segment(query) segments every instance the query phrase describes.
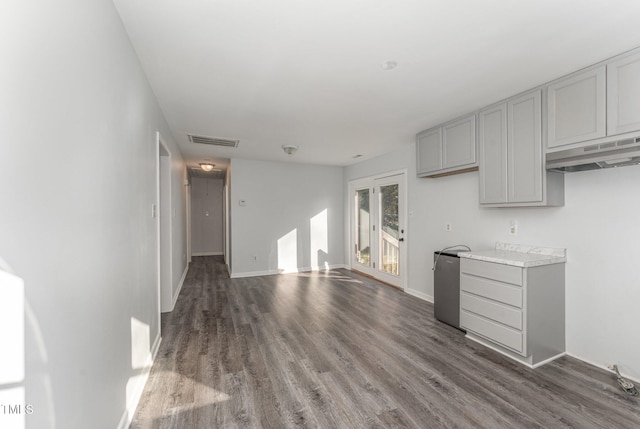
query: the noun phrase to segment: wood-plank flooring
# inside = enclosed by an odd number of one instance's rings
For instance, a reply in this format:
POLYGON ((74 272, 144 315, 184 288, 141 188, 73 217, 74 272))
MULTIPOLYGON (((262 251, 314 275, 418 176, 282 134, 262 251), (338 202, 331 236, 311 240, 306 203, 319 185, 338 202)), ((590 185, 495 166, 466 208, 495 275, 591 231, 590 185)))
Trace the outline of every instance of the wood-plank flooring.
POLYGON ((173 312, 162 315, 162 343, 132 424, 132 428, 491 428, 640 428, 640 399, 623 394, 611 374, 567 356, 533 371, 465 338, 461 332, 435 320, 431 304, 346 270, 248 278, 230 279, 220 257, 195 257, 173 312))

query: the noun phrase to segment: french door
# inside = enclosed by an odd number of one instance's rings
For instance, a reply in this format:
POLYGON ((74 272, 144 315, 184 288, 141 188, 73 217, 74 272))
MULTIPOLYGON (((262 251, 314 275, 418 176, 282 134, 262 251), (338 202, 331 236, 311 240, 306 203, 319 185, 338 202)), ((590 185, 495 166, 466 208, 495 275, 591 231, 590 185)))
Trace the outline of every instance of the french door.
POLYGON ((405 265, 405 236, 406 222, 405 173, 401 172, 364 179, 351 182, 349 187, 351 199, 350 207, 351 227, 351 268, 362 272, 397 287, 404 289, 405 265))

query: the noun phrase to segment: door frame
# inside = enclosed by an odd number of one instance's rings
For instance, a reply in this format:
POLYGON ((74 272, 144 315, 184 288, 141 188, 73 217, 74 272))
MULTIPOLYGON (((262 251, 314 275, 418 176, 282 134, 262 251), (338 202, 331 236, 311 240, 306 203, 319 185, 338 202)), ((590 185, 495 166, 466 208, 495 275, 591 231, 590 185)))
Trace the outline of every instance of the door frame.
POLYGON ((172 155, 160 133, 161 132, 157 132, 156 157, 156 179, 157 189, 156 202, 154 210, 157 218, 157 259, 158 293, 159 308, 160 312, 167 312, 173 310, 172 261, 172 222, 171 209, 172 205, 171 196, 171 175, 172 155))
MULTIPOLYGON (((409 235, 408 222, 408 208, 407 169, 402 169, 351 180, 348 183, 347 235, 348 268, 351 270, 360 271, 364 274, 372 277, 384 283, 391 284, 379 268, 371 268, 363 270, 358 269, 360 265, 355 263, 355 255, 354 251, 355 245, 354 239, 355 225, 355 206, 353 203, 353 197, 357 189, 370 188, 385 184, 385 179, 397 178, 397 182, 400 184, 399 195, 399 217, 401 227, 404 231, 403 236, 404 240, 400 245, 400 267, 399 286, 391 285, 404 290, 407 288, 408 250, 409 235)), ((379 242, 378 238, 379 229, 371 238, 372 241, 379 242)), ((380 211, 377 196, 375 207, 371 207, 370 210, 380 211)), ((376 249, 376 261, 378 258, 379 249, 376 249)), ((377 243, 376 247, 380 247, 377 243)))
POLYGON ((186 217, 186 250, 187 262, 188 264, 192 263, 192 228, 191 213, 192 209, 191 204, 191 181, 187 178, 184 185, 185 189, 186 207, 185 213, 186 217))

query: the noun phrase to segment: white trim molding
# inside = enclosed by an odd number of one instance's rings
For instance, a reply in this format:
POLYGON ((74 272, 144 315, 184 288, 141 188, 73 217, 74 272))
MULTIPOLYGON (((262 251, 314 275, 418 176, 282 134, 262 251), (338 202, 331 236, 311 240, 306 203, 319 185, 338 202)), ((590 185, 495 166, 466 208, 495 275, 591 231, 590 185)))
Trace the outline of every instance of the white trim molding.
POLYGON ((408 294, 416 297, 425 301, 432 303, 434 303, 434 299, 433 296, 424 293, 419 291, 408 288, 407 288, 403 290, 405 291, 404 292, 408 294))
POLYGON ((221 252, 194 252, 193 251, 192 256, 220 256, 224 255, 224 252, 220 251, 221 252))
POLYGON ((128 429, 131 424, 137 407, 144 391, 144 388, 149 377, 151 369, 156 359, 162 339, 159 333, 151 347, 149 359, 142 369, 140 374, 137 377, 134 373, 129 381, 134 380, 138 377, 131 397, 127 399, 126 407, 122 416, 117 426, 117 429, 128 429))
POLYGON ((189 264, 188 262, 186 266, 175 293, 172 299, 171 312, 174 309, 179 295, 182 288, 188 272, 189 268, 189 264))
POLYGON ((239 278, 252 277, 273 275, 286 274, 292 274, 306 272, 322 271, 327 270, 341 269, 346 268, 344 264, 334 264, 327 267, 303 267, 291 270, 271 270, 265 271, 247 272, 231 273, 229 278, 239 278))
MULTIPOLYGON (((610 368, 605 365, 595 362, 591 360, 585 359, 579 356, 569 352, 566 352, 566 355, 579 360, 585 363, 593 366, 607 371, 615 375, 615 372, 610 368)), ((629 376, 623 373, 620 373, 623 377, 633 382, 637 385, 640 385, 640 380, 629 376)))

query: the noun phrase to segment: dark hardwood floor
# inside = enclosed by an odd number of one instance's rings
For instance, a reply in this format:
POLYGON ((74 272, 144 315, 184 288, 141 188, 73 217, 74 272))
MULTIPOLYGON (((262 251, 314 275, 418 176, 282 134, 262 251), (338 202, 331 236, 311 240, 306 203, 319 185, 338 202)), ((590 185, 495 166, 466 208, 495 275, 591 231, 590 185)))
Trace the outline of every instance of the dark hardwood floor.
POLYGON ((238 279, 230 279, 220 257, 194 257, 174 312, 162 315, 162 343, 131 428, 404 428, 640 428, 640 398, 624 395, 611 374, 567 356, 533 371, 465 338, 461 332, 434 320, 432 305, 402 292, 346 270, 238 279))

